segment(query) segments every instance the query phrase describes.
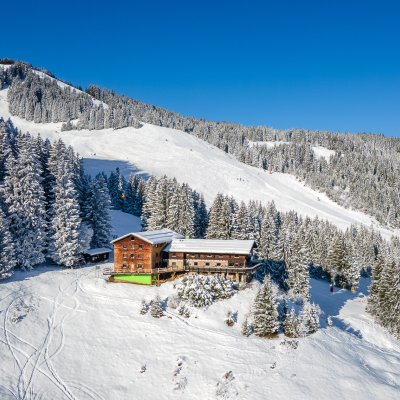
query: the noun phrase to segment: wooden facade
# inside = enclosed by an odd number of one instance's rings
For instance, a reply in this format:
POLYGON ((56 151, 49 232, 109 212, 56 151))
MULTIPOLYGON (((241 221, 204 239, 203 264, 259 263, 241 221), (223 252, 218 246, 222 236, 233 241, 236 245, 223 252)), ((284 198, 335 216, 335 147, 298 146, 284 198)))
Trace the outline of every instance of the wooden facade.
POLYGON ((171 252, 164 252, 164 263, 169 268, 181 268, 188 272, 193 272, 209 274, 216 273, 224 274, 227 278, 240 282, 248 281, 253 270, 252 266, 250 262, 251 258, 250 254, 245 255, 231 254, 205 253, 171 252))
POLYGON ((157 268, 161 268, 163 263, 162 250, 169 243, 161 243, 153 244, 132 235, 130 235, 114 243, 114 273, 141 273, 150 274, 157 268))
MULTIPOLYGON (((183 239, 181 235, 168 230, 160 230, 128 234, 113 241, 114 247, 114 267, 111 276, 118 277, 132 275, 149 275, 152 282, 156 280, 160 281, 184 273, 222 274, 229 278, 238 282, 248 281, 254 270, 259 267, 251 261, 253 253, 254 241, 216 241, 183 239), (183 247, 183 251, 176 251, 183 247)), ((139 284, 141 279, 131 278, 139 284)))

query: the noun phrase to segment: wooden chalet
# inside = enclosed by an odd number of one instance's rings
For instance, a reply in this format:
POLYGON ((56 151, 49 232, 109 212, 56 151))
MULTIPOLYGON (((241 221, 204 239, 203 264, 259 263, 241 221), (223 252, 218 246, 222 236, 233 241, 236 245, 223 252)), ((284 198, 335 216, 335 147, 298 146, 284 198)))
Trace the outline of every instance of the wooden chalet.
POLYGON ((175 239, 165 248, 164 255, 164 259, 165 265, 169 268, 173 268, 177 267, 189 272, 208 273, 221 273, 230 279, 240 282, 245 282, 249 279, 255 266, 252 262, 253 258, 253 250, 255 246, 254 240, 220 240, 198 239, 175 239))
POLYGON ((256 243, 252 240, 219 240, 197 239, 184 239, 182 235, 168 229, 161 230, 129 233, 110 242, 114 245, 114 265, 113 270, 107 271, 111 281, 122 281, 143 284, 159 283, 183 273, 190 273, 223 274, 227 277, 238 282, 244 282, 249 280, 252 274, 259 266, 254 260, 253 251, 256 243))
POLYGON ((112 251, 111 249, 107 248, 93 248, 83 252, 83 256, 86 262, 89 262, 94 263, 99 262, 108 261, 109 257, 109 253, 113 252, 112 251))
POLYGON ((152 284, 155 279, 159 278, 159 274, 158 270, 163 267, 163 249, 175 238, 183 238, 183 236, 169 229, 129 233, 110 242, 114 245, 114 267, 111 276, 112 280, 146 284, 152 284))

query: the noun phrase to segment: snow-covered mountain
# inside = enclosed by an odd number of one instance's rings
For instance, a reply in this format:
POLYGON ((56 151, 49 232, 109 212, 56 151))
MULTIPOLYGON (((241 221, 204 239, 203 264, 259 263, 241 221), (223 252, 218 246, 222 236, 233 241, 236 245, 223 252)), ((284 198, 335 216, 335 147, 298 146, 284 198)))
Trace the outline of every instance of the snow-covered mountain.
MULTIPOLYGON (((321 307, 321 329, 310 336, 291 340, 281 334, 271 340, 241 335, 241 325, 249 313, 260 284, 256 279, 229 299, 221 300, 207 308, 192 308, 190 317, 184 319, 172 305, 179 281, 165 283, 160 288, 107 283, 99 269, 93 267, 71 270, 48 265, 44 265, 30 272, 18 271, 0 284, 0 399, 7 399, 210 399, 366 399, 396 399, 400 390, 400 344, 365 312, 369 280, 363 277, 356 292, 336 289, 332 294, 326 281, 311 279, 311 300, 321 307), (141 301, 154 299, 159 294, 166 305, 165 316, 159 320, 140 313, 141 301), (229 328, 224 321, 228 312, 233 313, 236 323, 229 328)), ((92 174, 102 171, 108 172, 118 167, 124 173, 175 177, 204 195, 209 205, 218 192, 234 195, 237 200, 275 201, 277 208, 283 211, 294 210, 303 215, 318 216, 344 229, 352 224, 374 225, 387 238, 397 232, 381 226, 368 215, 339 206, 324 195, 305 186, 291 175, 266 171, 242 163, 226 152, 186 132, 144 123, 141 128, 61 130, 61 123, 36 123, 10 115, 7 88, 0 90, 0 117, 10 118, 18 129, 53 140, 60 138, 84 157, 86 170, 92 174)), ((139 218, 112 210, 113 234, 118 235, 140 229, 139 218)), ((315 157, 330 161, 336 152, 323 146, 312 146, 315 157)), ((62 88, 69 88, 68 84, 34 69, 38 78, 48 77, 62 88)), ((284 143, 280 140, 275 142, 252 142, 250 146, 266 146, 272 149, 284 143)), ((105 108, 109 106, 92 97, 88 103, 105 108)), ((76 88, 70 90, 88 96, 76 88)))
MULTIPOLYGON (((176 310, 168 306, 166 316, 160 319, 140 314, 141 300, 149 301, 158 293, 163 300, 175 296, 174 281, 158 287, 135 286, 127 284, 107 284, 99 271, 94 267, 72 270, 52 266, 38 268, 31 272, 17 272, 12 279, 2 283, 0 289, 0 396, 1 400, 22 399, 78 399, 82 400, 169 399, 245 399, 254 400, 307 399, 395 400, 400 390, 400 344, 375 323, 365 311, 368 280, 362 279, 357 293, 340 290, 331 295, 327 282, 311 280, 312 301, 317 301, 322 310, 322 329, 306 338, 285 342, 283 336, 270 340, 241 335, 241 325, 255 296, 260 283, 255 282, 229 299, 215 303, 207 309, 194 309, 190 318, 182 318, 176 310), (227 311, 237 312, 237 324, 228 328, 224 322, 227 311), (326 326, 327 316, 332 316, 333 326, 326 326)), ((115 211, 112 216, 116 233, 124 232, 127 223, 134 228, 139 223, 135 217, 115 211)))
MULTIPOLYGON (((93 174, 103 171, 108 172, 118 167, 125 175, 133 172, 145 175, 176 177, 178 181, 188 183, 191 187, 204 195, 209 205, 218 192, 233 195, 238 201, 259 200, 265 203, 274 199, 278 209, 283 211, 294 210, 303 215, 318 216, 335 224, 341 229, 345 229, 352 224, 362 224, 376 227, 387 238, 394 234, 392 230, 382 226, 373 218, 361 212, 348 209, 338 205, 326 196, 307 187, 288 174, 272 173, 241 163, 231 155, 193 136, 178 130, 147 124, 138 129, 131 127, 117 129, 61 131, 61 123, 36 123, 10 115, 6 88, 0 92, 0 117, 12 120, 15 126, 22 130, 53 140, 61 138, 84 158, 86 170, 93 174)), ((332 153, 329 149, 315 148, 317 157, 329 157, 332 153)), ((58 83, 65 88, 65 82, 58 83)))

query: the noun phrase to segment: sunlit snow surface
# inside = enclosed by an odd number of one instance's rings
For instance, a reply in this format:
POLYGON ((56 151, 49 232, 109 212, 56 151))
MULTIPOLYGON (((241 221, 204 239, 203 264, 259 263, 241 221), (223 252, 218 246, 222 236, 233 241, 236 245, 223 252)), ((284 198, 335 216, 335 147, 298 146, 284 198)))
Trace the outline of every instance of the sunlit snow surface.
POLYGON ((61 132, 61 123, 36 124, 10 115, 8 109, 7 90, 1 90, 0 95, 0 116, 11 119, 19 129, 53 140, 60 138, 67 144, 72 146, 85 160, 86 170, 93 175, 101 171, 109 172, 117 167, 126 175, 133 172, 146 176, 150 174, 160 176, 165 174, 169 177, 176 177, 178 181, 189 183, 192 188, 204 194, 209 206, 218 192, 235 196, 238 201, 259 200, 263 202, 274 200, 279 210, 288 211, 293 209, 303 215, 318 216, 331 222, 343 229, 354 223, 377 227, 385 237, 391 236, 393 231, 382 227, 372 218, 360 212, 347 209, 336 204, 325 195, 312 190, 296 180, 292 175, 268 172, 239 162, 234 157, 211 145, 191 135, 177 130, 146 124, 140 129, 128 128, 116 130, 109 129, 92 131, 86 130, 61 132))
MULTIPOLYGON (((297 350, 282 344, 283 336, 273 340, 260 339, 254 336, 247 338, 241 335, 240 326, 249 311, 259 284, 255 282, 232 298, 214 304, 206 310, 195 311, 188 320, 180 317, 175 310, 168 308, 165 318, 157 319, 139 313, 142 299, 151 300, 157 293, 165 300, 175 292, 173 281, 158 287, 107 283, 94 266, 73 270, 45 266, 31 272, 17 272, 13 279, 0 282, 0 396, 1 400, 16 399, 175 399, 324 399, 396 399, 400 390, 400 345, 365 313, 367 280, 362 280, 359 292, 340 291, 330 294, 328 283, 312 280, 312 300, 318 302, 325 313, 321 318, 323 327, 317 334, 299 340, 297 350), (226 397, 217 397, 217 386, 227 371, 232 371, 234 379, 226 385, 226 397), (238 323, 229 329, 223 321, 228 311, 237 312, 238 323), (333 327, 326 327, 326 318, 330 314, 333 318, 333 327)), ((139 221, 119 212, 114 212, 113 221, 117 224, 123 223, 135 226, 139 221)), ((102 269, 111 264, 102 264, 102 269)))

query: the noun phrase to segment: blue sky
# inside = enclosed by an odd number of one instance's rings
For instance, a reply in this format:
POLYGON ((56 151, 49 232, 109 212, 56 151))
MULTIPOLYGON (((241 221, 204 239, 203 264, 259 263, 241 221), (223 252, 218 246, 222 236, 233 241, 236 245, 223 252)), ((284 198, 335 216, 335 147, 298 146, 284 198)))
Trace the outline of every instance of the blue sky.
POLYGON ((0 56, 21 59, 48 69, 62 78, 84 87, 93 82, 119 92, 188 115, 255 125, 267 125, 279 128, 305 128, 338 131, 373 132, 400 137, 400 1, 341 1, 296 1, 292 0, 260 1, 119 1, 21 1, 2 4, 0 56))

